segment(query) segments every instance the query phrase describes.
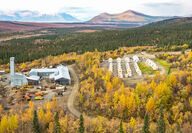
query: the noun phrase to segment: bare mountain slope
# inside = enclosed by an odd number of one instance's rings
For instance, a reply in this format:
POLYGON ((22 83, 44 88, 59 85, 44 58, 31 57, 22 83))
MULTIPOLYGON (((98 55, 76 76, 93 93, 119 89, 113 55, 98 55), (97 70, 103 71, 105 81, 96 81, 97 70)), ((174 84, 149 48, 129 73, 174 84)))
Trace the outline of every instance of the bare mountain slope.
POLYGON ((122 13, 117 14, 113 14, 103 13, 97 16, 96 16, 87 22, 94 23, 145 23, 143 24, 147 23, 163 20, 170 18, 173 18, 171 17, 167 17, 155 16, 151 16, 140 13, 132 10, 127 10, 129 11, 126 11, 122 13))

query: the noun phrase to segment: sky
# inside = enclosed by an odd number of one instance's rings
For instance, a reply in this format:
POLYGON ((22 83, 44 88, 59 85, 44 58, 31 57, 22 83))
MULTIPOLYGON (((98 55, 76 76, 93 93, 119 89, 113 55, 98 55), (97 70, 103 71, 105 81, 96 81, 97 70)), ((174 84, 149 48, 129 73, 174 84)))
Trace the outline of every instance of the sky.
POLYGON ((37 11, 43 14, 55 14, 59 12, 64 12, 74 16, 78 18, 78 19, 85 20, 104 12, 111 13, 120 13, 127 10, 133 10, 144 13, 149 15, 162 16, 187 16, 192 15, 192 4, 191 0, 1 0, 0 9, 1 11, 8 12, 18 10, 26 10, 37 11))

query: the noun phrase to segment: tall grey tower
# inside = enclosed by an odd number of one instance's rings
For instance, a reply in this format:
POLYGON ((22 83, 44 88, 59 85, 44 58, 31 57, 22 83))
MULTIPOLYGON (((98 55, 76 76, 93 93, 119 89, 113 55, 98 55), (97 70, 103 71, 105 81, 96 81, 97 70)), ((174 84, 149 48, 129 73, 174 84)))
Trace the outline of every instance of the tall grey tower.
POLYGON ((10 72, 11 76, 14 76, 15 74, 15 66, 14 61, 15 57, 11 57, 10 60, 10 72))
POLYGON ((14 86, 22 86, 28 83, 28 80, 27 82, 26 76, 20 73, 15 73, 15 68, 14 59, 16 58, 12 57, 10 59, 10 70, 11 84, 12 88, 14 86))

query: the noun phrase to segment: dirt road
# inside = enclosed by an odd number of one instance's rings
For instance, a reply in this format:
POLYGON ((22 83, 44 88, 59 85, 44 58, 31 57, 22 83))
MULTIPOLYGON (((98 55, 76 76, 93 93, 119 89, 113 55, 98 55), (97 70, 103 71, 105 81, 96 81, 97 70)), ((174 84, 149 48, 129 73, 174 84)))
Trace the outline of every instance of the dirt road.
POLYGON ((74 85, 72 89, 71 94, 70 94, 67 102, 67 106, 69 110, 74 116, 79 117, 80 117, 81 113, 76 109, 74 105, 75 103, 75 98, 76 98, 79 87, 79 80, 77 75, 74 69, 74 65, 69 65, 71 66, 68 66, 70 73, 74 80, 74 85))
POLYGON ((13 36, 2 38, 0 38, 0 42, 6 41, 14 39, 18 39, 25 38, 34 37, 43 35, 45 34, 34 34, 32 35, 19 35, 13 36))
MULTIPOLYGON (((74 80, 74 85, 72 89, 71 93, 68 98, 67 105, 69 111, 75 116, 79 118, 82 113, 78 110, 75 108, 75 100, 78 92, 79 86, 79 79, 74 69, 74 65, 75 67, 74 63, 73 65, 68 66, 68 68, 70 72, 71 76, 74 80)), ((93 120, 95 117, 90 116, 86 115, 84 116, 91 120, 93 120)))

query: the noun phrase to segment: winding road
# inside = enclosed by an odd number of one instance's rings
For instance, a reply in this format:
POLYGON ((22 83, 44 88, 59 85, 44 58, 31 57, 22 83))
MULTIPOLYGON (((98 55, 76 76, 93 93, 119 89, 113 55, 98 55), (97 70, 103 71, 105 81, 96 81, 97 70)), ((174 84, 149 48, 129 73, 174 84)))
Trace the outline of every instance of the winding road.
MULTIPOLYGON (((74 80, 74 85, 72 89, 71 93, 68 98, 67 105, 68 109, 74 116, 79 118, 82 113, 78 110, 75 108, 75 102, 78 91, 80 85, 79 84, 79 79, 77 74, 74 69, 75 64, 68 66, 68 68, 70 72, 70 74, 74 80)), ((85 117, 91 120, 92 120, 96 117, 85 115, 85 117)))
POLYGON ((67 106, 70 112, 75 116, 79 118, 81 114, 75 107, 75 98, 76 98, 79 87, 79 79, 74 69, 74 65, 69 65, 71 66, 68 66, 70 73, 74 80, 74 85, 72 89, 71 94, 70 94, 67 102, 67 106))

